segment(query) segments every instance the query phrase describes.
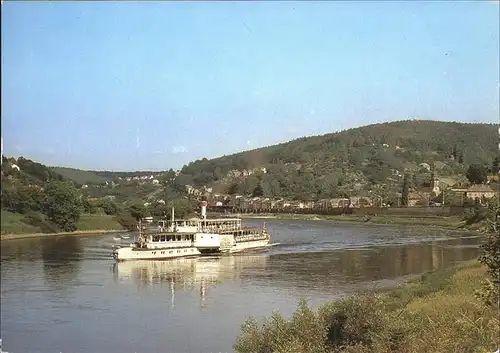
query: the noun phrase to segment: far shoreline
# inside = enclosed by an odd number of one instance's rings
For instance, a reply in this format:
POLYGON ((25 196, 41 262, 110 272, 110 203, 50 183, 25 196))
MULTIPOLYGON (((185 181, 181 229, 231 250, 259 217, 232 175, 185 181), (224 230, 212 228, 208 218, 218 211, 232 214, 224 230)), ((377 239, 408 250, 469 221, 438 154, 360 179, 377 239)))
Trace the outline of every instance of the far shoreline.
POLYGON ((281 214, 264 213, 262 214, 240 214, 241 219, 256 219, 287 220, 334 221, 360 224, 395 225, 403 225, 451 229, 449 230, 475 231, 475 229, 468 229, 464 227, 464 221, 458 216, 436 217, 431 216, 423 217, 414 216, 376 215, 331 215, 309 214, 295 214, 291 213, 281 214))
MULTIPOLYGON (((239 214, 242 219, 298 220, 311 221, 336 221, 344 223, 364 224, 371 225, 375 224, 380 225, 399 225, 418 226, 424 228, 440 228, 468 232, 475 232, 478 230, 465 228, 464 223, 459 216, 437 217, 422 217, 400 216, 374 215, 370 216, 352 215, 330 215, 308 214, 295 214, 291 213, 283 214, 261 213, 263 214, 239 214)), ((103 229, 99 230, 79 230, 72 232, 44 233, 15 233, 1 234, 0 239, 2 241, 21 239, 62 236, 91 236, 109 234, 118 234, 130 232, 130 230, 120 229, 103 229)))
POLYGON ((79 230, 71 232, 46 233, 15 233, 1 234, 0 241, 36 238, 48 237, 65 236, 88 236, 110 234, 118 234, 130 232, 129 230, 119 229, 113 230, 79 230))

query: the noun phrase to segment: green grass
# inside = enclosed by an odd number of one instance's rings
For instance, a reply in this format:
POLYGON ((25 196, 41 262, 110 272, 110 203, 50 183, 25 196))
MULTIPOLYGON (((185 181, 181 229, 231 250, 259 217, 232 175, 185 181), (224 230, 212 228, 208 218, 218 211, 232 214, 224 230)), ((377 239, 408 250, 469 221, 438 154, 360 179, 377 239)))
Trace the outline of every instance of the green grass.
POLYGON ((108 215, 104 215, 94 214, 96 215, 88 214, 82 214, 77 224, 77 230, 119 230, 123 228, 116 220, 114 216, 108 215))
POLYGON ((375 353, 402 352, 494 352, 500 343, 500 324, 496 307, 485 303, 474 294, 487 277, 486 269, 475 261, 468 264, 428 274, 387 291, 367 293, 328 303, 315 310, 308 308, 305 301, 301 301, 297 310, 288 321, 278 313, 274 313, 261 324, 251 317, 242 327, 242 331, 234 347, 237 353, 261 352, 266 353, 282 352, 323 353, 371 352, 375 353))
POLYGON ((1 234, 11 234, 34 233, 41 233, 41 228, 26 224, 20 220, 24 219, 24 215, 7 211, 5 210, 1 210, 1 234))
MULTIPOLYGON (((1 234, 38 234, 43 233, 41 228, 27 224, 21 221, 26 215, 10 212, 5 210, 1 210, 1 234)), ((77 224, 77 231, 108 230, 121 230, 123 227, 115 220, 114 216, 106 215, 98 215, 82 214, 77 224)))

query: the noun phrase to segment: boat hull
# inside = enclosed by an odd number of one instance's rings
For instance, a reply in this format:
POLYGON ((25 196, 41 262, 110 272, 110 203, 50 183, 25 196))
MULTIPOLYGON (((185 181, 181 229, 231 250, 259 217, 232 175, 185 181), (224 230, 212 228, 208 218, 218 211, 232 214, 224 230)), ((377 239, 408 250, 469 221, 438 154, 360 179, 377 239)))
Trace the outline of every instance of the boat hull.
POLYGON ((208 252, 204 251, 202 252, 194 246, 181 248, 167 248, 145 249, 138 249, 131 246, 118 248, 113 251, 113 256, 116 261, 150 260, 166 260, 178 258, 196 257, 206 255, 212 255, 222 253, 235 253, 247 251, 253 251, 265 248, 269 246, 269 240, 264 240, 248 241, 234 244, 231 248, 224 251, 212 251, 208 252))
POLYGON ((265 240, 260 240, 252 241, 237 243, 229 250, 230 253, 234 253, 246 251, 252 251, 267 248, 269 245, 269 239, 263 239, 265 240))

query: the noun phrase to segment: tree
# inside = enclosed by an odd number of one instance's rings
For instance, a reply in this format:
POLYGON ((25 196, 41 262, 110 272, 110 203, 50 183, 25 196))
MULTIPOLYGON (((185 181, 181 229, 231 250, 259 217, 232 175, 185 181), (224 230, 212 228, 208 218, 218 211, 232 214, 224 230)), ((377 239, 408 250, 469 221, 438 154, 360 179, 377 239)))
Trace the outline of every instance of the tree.
POLYGON ((108 198, 106 198, 101 202, 101 206, 106 214, 109 215, 116 215, 118 212, 118 208, 119 208, 116 202, 108 198))
POLYGON ((263 196, 263 189, 261 183, 258 183, 253 190, 252 195, 254 197, 258 197, 263 196))
POLYGON ((487 215, 487 226, 486 230, 489 235, 487 241, 481 246, 482 254, 479 258, 480 262, 487 266, 491 281, 489 281, 483 285, 483 289, 484 293, 480 293, 487 303, 491 304, 494 302, 493 298, 498 298, 500 287, 500 199, 497 196, 488 202, 487 215))
POLYGON ((401 205, 404 206, 408 206, 409 190, 409 178, 408 174, 405 174, 404 176, 403 183, 401 199, 401 205))
POLYGON ((92 202, 87 199, 84 199, 82 202, 83 213, 93 214, 95 214, 97 209, 96 205, 92 202))
POLYGON ((487 172, 485 167, 479 164, 471 164, 466 172, 466 176, 469 181, 473 184, 481 184, 487 181, 487 172))
POLYGON ((457 151, 457 147, 458 146, 454 145, 452 151, 452 155, 454 160, 457 160, 458 153, 457 151))
POLYGON ((145 217, 146 213, 146 209, 145 208, 142 204, 138 203, 134 203, 128 206, 128 213, 137 221, 145 217))
POLYGON ((491 170, 492 173, 496 173, 500 172, 500 167, 499 169, 500 163, 500 158, 497 156, 493 161, 492 163, 491 170))
MULTIPOLYGON (((183 218, 187 217, 194 212, 190 202, 188 200, 184 199, 177 199, 170 202, 169 201, 168 207, 171 211, 171 208, 174 207, 175 217, 178 218, 183 218)), ((167 212, 167 217, 169 220, 171 216, 171 212, 168 212, 167 212)))
POLYGON ((49 220, 65 231, 76 231, 76 224, 79 219, 81 206, 77 189, 70 182, 58 181, 54 180, 47 183, 44 189, 45 197, 43 204, 43 211, 49 220))
POLYGON ((228 194, 233 195, 238 193, 238 183, 233 183, 228 187, 227 192, 228 194))

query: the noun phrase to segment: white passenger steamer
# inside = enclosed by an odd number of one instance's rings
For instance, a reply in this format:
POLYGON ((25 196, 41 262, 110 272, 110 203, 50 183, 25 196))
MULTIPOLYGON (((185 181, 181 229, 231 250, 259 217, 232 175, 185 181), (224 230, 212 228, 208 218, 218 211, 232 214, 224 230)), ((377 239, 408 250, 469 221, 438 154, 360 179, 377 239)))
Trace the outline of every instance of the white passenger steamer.
POLYGON ((243 227, 241 218, 226 218, 206 219, 206 201, 201 201, 201 218, 175 220, 174 208, 172 211, 172 216, 170 221, 163 220, 159 221, 156 226, 139 221, 136 241, 128 246, 113 246, 113 256, 116 261, 135 260, 163 260, 181 257, 193 257, 208 254, 236 253, 248 250, 262 249, 269 246, 270 236, 265 225, 261 227, 243 227))

